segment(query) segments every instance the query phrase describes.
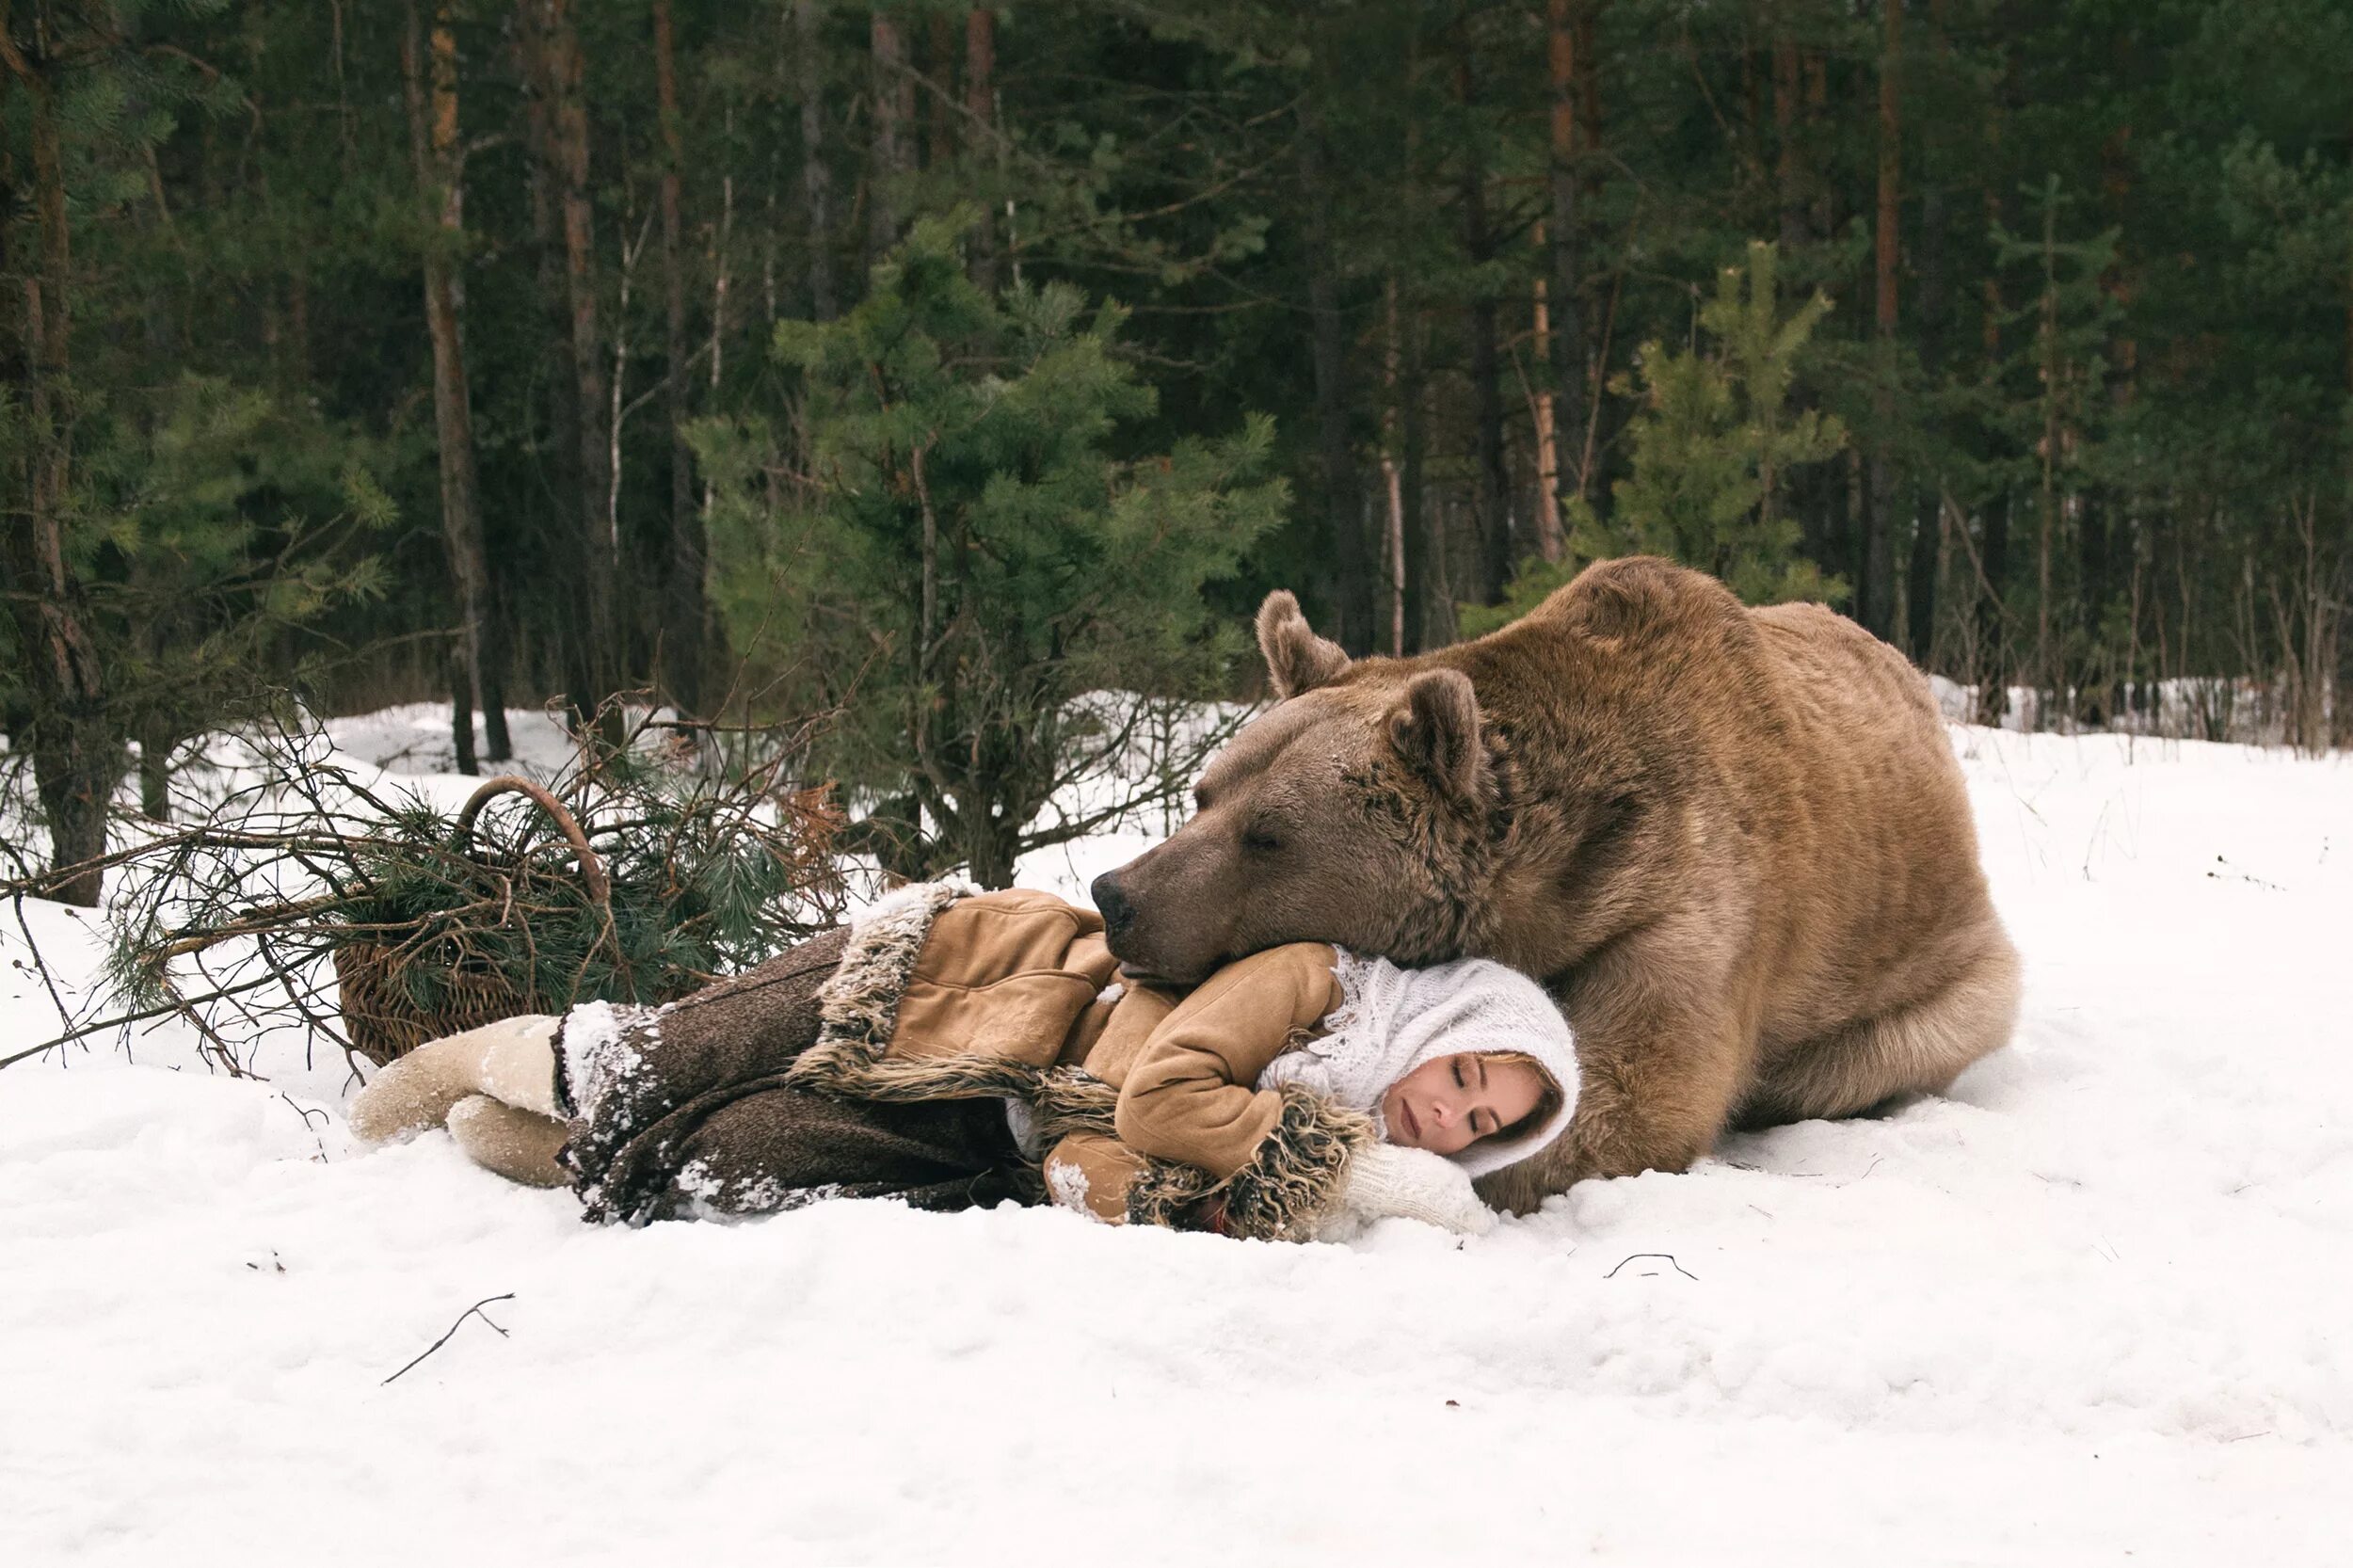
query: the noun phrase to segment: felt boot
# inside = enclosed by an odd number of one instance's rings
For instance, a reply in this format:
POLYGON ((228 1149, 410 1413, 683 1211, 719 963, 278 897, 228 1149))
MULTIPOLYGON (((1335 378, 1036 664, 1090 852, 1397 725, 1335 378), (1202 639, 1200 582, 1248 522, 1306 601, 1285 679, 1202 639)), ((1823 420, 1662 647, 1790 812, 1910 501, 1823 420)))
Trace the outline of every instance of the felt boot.
POLYGON ((547 1117, 555 1114, 553 1041, 559 1019, 549 1016, 522 1015, 425 1044, 384 1067, 352 1102, 347 1115, 353 1132, 364 1141, 380 1142, 441 1126, 456 1104, 470 1096, 486 1094, 506 1104, 547 1117))
POLYGON ((447 1112, 447 1128, 454 1141, 476 1163, 510 1180, 525 1185, 551 1187, 566 1185, 569 1178, 555 1158, 569 1134, 567 1122, 516 1108, 486 1095, 473 1095, 460 1100, 447 1112))

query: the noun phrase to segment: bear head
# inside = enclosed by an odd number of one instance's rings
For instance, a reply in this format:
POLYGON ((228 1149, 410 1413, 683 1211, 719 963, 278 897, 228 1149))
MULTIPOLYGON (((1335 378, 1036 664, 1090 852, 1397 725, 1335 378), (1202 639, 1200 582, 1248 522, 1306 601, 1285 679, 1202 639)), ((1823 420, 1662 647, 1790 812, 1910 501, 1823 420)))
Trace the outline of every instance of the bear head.
POLYGON ((1353 662, 1339 646, 1313 633, 1291 593, 1275 591, 1260 608, 1257 630, 1276 704, 1241 730, 1206 768, 1195 789, 1195 814, 1164 843, 1095 881, 1092 890, 1113 951, 1132 977, 1193 984, 1230 959, 1290 941, 1323 941, 1415 964, 1459 956, 1486 867, 1491 823, 1499 807, 1496 767, 1470 678, 1454 668, 1385 659, 1353 662))

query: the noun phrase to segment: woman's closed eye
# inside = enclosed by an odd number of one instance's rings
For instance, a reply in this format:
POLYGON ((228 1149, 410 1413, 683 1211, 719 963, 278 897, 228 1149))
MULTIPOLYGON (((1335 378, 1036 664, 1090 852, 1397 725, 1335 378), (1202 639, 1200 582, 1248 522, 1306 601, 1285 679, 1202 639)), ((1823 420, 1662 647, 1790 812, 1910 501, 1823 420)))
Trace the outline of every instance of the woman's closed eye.
MULTIPOLYGON (((1473 1139, 1483 1137, 1496 1130, 1499 1125, 1492 1112, 1485 1112, 1474 1108, 1465 1118, 1465 1127, 1473 1139)), ((1465 1067, 1465 1058, 1459 1055, 1452 1059, 1451 1068, 1457 1089, 1468 1093, 1474 1086, 1465 1067)), ((1477 1073, 1477 1088, 1483 1092, 1485 1085, 1484 1063, 1479 1063, 1477 1073)))

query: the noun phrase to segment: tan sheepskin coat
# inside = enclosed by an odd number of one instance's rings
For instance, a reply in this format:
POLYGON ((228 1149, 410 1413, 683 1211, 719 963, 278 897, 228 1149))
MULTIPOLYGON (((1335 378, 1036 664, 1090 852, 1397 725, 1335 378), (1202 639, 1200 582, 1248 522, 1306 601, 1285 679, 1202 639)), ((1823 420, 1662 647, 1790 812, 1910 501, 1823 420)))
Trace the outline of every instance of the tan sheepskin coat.
POLYGON ((909 1101, 1000 1096, 1027 1106, 1053 1199, 1111 1222, 1212 1224, 1236 1235, 1305 1236, 1334 1207, 1349 1154, 1373 1139, 1369 1118, 1294 1088, 1260 1091, 1254 1084, 1273 1057, 1304 1041, 1338 1002, 1335 950, 1321 943, 1287 944, 1227 966, 1182 998, 1150 986, 1119 984, 1099 916, 1046 893, 1019 889, 971 895, 927 884, 857 923, 838 970, 820 995, 824 1032, 786 1075, 792 1085, 853 1098, 909 1101))

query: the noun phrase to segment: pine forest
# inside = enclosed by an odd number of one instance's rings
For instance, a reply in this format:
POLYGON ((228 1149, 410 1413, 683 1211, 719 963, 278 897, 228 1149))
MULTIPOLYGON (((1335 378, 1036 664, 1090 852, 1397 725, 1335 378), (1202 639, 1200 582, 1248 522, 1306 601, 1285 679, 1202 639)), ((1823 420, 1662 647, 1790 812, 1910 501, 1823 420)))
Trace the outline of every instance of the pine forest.
POLYGON ((458 766, 497 773, 511 709, 560 703, 587 728, 624 693, 712 736, 792 721, 808 779, 839 779, 861 807, 851 839, 916 872, 957 862, 1001 882, 1043 803, 1169 714, 1148 703, 1106 719, 1100 693, 1172 701, 1252 695, 1248 614, 1279 586, 1352 653, 1414 652, 1498 626, 1599 556, 1656 552, 1715 573, 1751 601, 1822 599, 1949 681, 1981 722, 2262 741, 2317 753, 2351 741, 2353 553, 2353 8, 2339 0, 1194 0, 852 6, 826 0, 9 0, 0 10, 1 712, 8 782, 59 867, 98 855, 124 801, 165 818, 190 744, 292 692, 327 712, 451 700, 458 766))

